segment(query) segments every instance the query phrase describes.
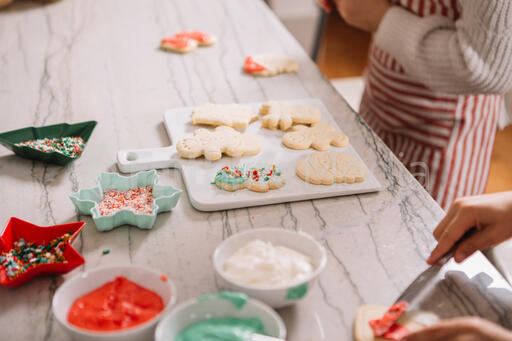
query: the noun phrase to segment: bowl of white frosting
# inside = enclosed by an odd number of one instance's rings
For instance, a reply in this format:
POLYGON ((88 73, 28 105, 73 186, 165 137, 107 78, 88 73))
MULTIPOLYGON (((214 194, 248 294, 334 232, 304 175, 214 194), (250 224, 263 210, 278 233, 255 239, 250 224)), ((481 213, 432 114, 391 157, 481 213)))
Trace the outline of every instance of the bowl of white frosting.
POLYGON ((266 303, 274 308, 279 308, 293 304, 305 297, 314 282, 324 268, 327 262, 326 252, 323 246, 307 233, 287 230, 280 228, 261 228, 246 231, 234 235, 222 242, 216 249, 213 256, 214 267, 218 278, 218 283, 220 287, 227 290, 243 292, 250 296, 266 303))

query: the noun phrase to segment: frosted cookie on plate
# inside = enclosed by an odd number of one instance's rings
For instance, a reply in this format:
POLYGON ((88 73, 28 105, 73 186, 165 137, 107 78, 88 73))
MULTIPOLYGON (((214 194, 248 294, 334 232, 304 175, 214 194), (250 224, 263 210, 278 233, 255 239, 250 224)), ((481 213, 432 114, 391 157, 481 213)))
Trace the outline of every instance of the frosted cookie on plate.
POLYGON ((244 64, 244 69, 247 73, 258 76, 274 76, 280 73, 298 72, 299 67, 298 62, 294 59, 287 56, 282 55, 270 54, 260 54, 256 55, 252 55, 247 57, 244 64))
POLYGON ((216 173, 214 181, 211 183, 216 185, 220 189, 233 192, 234 191, 240 190, 245 188, 245 183, 248 179, 247 172, 244 167, 231 167, 225 166, 216 173))
POLYGON ((254 167, 249 169, 248 179, 245 184, 246 188, 252 191, 261 192, 268 192, 269 190, 273 190, 281 188, 285 184, 285 180, 280 169, 274 165, 270 167, 254 167))
POLYGON ((239 167, 224 167, 216 173, 215 180, 211 183, 214 184, 220 189, 228 191, 237 191, 245 188, 257 192, 267 192, 270 190, 279 189, 285 184, 285 180, 280 169, 274 165, 270 166, 258 167, 249 167, 245 166, 239 167))
POLYGON ((248 124, 258 119, 258 117, 250 107, 237 104, 218 104, 208 103, 194 109, 192 113, 192 124, 201 124, 217 126, 228 126, 234 128, 246 128, 248 124))
POLYGON ((297 176, 303 180, 312 184, 319 185, 331 185, 335 183, 355 183, 364 181, 366 174, 366 167, 360 160, 350 155, 342 153, 324 152, 315 152, 306 157, 299 160, 296 169, 297 176))
POLYGON ((259 112, 262 117, 262 127, 267 129, 274 130, 278 128, 284 131, 290 128, 294 124, 301 124, 308 125, 319 122, 322 116, 320 109, 311 105, 299 104, 291 103, 287 101, 272 101, 262 105, 259 112))

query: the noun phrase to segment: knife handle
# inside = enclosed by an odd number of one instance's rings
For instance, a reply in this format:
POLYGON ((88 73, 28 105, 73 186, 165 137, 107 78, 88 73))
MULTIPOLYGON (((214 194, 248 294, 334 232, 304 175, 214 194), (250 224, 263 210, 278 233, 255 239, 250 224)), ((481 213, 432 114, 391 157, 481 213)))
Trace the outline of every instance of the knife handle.
POLYGON ((464 234, 452 247, 448 252, 437 261, 436 265, 442 266, 444 265, 453 257, 456 250, 460 244, 474 235, 479 231, 476 227, 472 227, 464 233, 464 234))

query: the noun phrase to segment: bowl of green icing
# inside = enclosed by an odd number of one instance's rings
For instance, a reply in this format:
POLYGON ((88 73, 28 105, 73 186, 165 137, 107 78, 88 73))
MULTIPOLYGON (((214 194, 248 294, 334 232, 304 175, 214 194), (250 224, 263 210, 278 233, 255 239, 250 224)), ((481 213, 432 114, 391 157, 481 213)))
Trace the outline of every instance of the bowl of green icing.
POLYGON ((155 341, 250 341, 253 334, 260 334, 283 339, 286 337, 286 328, 280 316, 271 308, 265 304, 253 299, 249 299, 245 294, 229 292, 223 292, 215 294, 205 295, 182 303, 161 320, 155 332, 155 341))

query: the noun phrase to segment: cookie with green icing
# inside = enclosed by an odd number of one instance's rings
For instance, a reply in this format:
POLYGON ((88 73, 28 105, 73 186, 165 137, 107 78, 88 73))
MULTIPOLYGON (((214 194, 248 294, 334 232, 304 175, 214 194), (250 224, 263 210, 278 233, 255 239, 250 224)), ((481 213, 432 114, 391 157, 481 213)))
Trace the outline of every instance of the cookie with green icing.
POLYGON ((245 188, 245 183, 247 180, 247 173, 243 167, 230 167, 226 166, 217 172, 215 179, 213 183, 220 189, 228 191, 234 191, 239 190, 245 188))
POLYGON ((274 165, 271 166, 255 167, 248 167, 244 166, 240 167, 224 167, 217 172, 213 183, 220 189, 228 191, 234 191, 246 188, 252 191, 261 192, 267 192, 272 189, 277 189, 286 184, 281 170, 274 165))

